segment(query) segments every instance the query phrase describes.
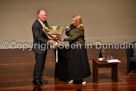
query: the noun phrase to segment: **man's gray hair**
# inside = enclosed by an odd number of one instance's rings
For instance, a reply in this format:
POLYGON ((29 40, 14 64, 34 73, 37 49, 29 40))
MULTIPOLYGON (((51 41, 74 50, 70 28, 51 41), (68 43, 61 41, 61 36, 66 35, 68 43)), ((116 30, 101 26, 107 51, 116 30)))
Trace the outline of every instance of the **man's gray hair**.
POLYGON ((38 10, 37 12, 37 16, 39 14, 41 10, 38 10))

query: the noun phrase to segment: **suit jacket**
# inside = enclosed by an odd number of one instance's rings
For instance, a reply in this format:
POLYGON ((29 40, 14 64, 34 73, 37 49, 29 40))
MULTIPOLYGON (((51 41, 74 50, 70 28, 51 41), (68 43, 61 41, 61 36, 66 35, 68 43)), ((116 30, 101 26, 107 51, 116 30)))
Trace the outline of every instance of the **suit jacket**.
MULTIPOLYGON (((32 27, 33 39, 33 51, 36 53, 40 54, 44 54, 47 50, 47 45, 48 39, 46 35, 43 31, 42 29, 43 29, 42 25, 41 24, 38 20, 38 19, 33 23, 32 27)), ((48 26, 48 25, 47 21, 44 22, 45 26, 49 27, 48 26)))

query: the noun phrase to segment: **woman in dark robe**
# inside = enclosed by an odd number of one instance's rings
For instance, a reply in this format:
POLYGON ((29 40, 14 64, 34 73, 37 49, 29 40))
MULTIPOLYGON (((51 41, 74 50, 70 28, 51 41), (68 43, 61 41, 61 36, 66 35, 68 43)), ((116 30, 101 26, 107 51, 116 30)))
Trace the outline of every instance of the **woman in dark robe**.
POLYGON ((73 83, 73 82, 78 80, 82 80, 82 84, 86 84, 86 80, 85 78, 91 75, 90 68, 88 60, 87 52, 85 46, 84 31, 84 27, 82 23, 82 20, 80 15, 76 16, 73 16, 73 23, 74 27, 72 28, 67 28, 67 30, 66 34, 68 37, 69 38, 60 39, 60 41, 69 41, 70 45, 70 50, 68 52, 68 58, 69 58, 67 63, 68 65, 68 78, 70 79, 69 83, 73 83))

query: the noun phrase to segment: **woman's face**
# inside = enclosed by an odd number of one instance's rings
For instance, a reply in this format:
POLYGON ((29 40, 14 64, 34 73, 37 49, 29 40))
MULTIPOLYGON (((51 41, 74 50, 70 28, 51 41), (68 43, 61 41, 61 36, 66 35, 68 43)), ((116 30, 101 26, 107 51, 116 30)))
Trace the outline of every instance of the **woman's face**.
POLYGON ((77 26, 76 19, 74 17, 72 22, 74 26, 77 26))

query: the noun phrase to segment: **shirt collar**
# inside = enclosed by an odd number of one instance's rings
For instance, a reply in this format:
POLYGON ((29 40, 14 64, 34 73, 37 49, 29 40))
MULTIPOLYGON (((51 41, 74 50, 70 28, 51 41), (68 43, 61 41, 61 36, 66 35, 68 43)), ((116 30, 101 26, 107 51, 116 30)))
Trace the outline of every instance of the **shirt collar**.
POLYGON ((42 25, 42 22, 39 18, 38 20, 42 25))

